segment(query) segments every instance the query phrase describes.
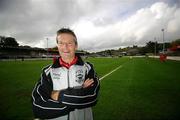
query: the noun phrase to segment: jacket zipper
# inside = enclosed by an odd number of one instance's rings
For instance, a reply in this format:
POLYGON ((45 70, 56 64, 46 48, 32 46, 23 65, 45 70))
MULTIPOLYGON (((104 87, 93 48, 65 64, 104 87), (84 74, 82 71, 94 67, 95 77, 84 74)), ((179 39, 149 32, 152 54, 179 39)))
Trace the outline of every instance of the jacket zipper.
POLYGON ((68 88, 70 88, 70 84, 69 77, 69 69, 67 69, 67 76, 68 88))
MULTIPOLYGON (((70 86, 69 75, 69 69, 67 69, 67 76, 68 88, 69 90, 70 86)), ((70 111, 68 114, 68 120, 70 120, 70 111)))
POLYGON ((68 120, 70 120, 70 111, 68 114, 68 120))

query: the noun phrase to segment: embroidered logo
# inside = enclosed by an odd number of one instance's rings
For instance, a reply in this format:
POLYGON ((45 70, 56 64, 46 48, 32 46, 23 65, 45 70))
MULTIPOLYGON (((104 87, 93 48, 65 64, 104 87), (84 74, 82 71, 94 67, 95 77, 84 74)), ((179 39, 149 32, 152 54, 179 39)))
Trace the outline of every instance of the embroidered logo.
POLYGON ((53 79, 60 79, 61 75, 60 73, 53 73, 53 79))
POLYGON ((84 77, 83 70, 77 70, 76 73, 76 82, 80 83, 79 84, 83 83, 84 80, 83 79, 84 77))

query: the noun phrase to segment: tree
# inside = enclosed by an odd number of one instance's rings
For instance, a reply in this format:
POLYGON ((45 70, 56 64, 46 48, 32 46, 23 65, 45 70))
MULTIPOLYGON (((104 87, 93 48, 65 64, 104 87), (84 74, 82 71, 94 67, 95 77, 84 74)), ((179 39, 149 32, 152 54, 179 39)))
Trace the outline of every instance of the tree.
POLYGON ((154 49, 155 43, 150 41, 146 44, 146 49, 147 51, 145 52, 149 53, 153 53, 154 51, 154 49))
POLYGON ((4 42, 6 38, 5 36, 0 36, 0 47, 3 46, 4 46, 4 42))
POLYGON ((19 45, 15 38, 9 37, 5 37, 1 36, 0 39, 1 37, 0 42, 0 46, 5 47, 9 46, 10 47, 15 47, 19 46, 19 45))
POLYGON ((176 40, 171 43, 171 47, 173 47, 179 45, 180 45, 180 39, 178 39, 176 40))

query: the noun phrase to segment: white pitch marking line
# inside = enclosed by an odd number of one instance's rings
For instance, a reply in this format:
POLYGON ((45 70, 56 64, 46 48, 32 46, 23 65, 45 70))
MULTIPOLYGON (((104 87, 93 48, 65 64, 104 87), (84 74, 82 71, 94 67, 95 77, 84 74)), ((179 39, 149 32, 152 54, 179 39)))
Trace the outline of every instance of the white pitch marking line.
POLYGON ((106 77, 111 74, 123 66, 121 65, 119 66, 110 72, 105 75, 99 79, 100 81, 106 77))

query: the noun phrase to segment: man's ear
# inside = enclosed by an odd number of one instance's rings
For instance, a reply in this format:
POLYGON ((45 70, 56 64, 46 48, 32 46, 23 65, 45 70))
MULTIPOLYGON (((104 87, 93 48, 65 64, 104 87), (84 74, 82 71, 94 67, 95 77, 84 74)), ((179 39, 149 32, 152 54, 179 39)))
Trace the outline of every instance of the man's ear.
POLYGON ((76 45, 75 50, 78 50, 78 45, 76 45))

